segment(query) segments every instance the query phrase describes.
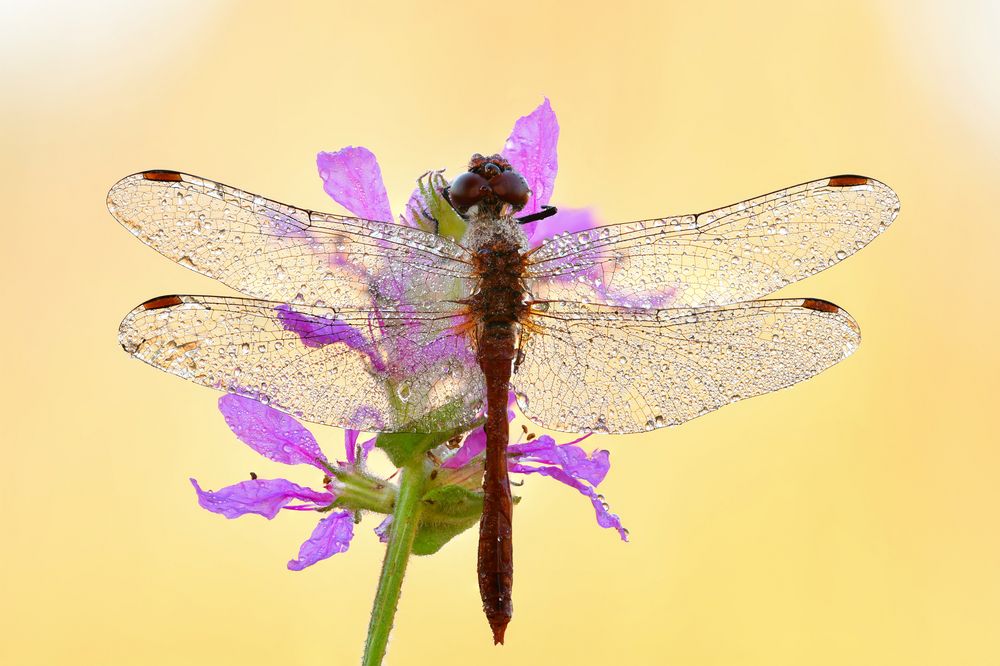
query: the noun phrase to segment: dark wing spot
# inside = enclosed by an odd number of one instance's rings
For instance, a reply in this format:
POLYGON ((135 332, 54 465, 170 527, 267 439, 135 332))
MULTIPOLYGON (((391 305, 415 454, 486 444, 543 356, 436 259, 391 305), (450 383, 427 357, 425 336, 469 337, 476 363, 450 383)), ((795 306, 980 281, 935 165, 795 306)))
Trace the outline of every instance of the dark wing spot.
POLYGON ((869 179, 867 177, 851 175, 843 175, 839 176, 831 177, 828 184, 829 187, 847 187, 865 185, 869 184, 869 179))
POLYGON ((171 307, 181 304, 183 301, 179 296, 174 295, 170 296, 162 296, 151 299, 142 304, 143 309, 150 310, 171 307))
POLYGON ((840 311, 840 308, 834 304, 824 300, 818 299, 804 299, 801 305, 804 308, 823 312, 836 313, 840 311))
POLYGON ((178 182, 183 180, 180 173, 174 171, 158 170, 142 172, 143 178, 147 180, 159 181, 178 182))

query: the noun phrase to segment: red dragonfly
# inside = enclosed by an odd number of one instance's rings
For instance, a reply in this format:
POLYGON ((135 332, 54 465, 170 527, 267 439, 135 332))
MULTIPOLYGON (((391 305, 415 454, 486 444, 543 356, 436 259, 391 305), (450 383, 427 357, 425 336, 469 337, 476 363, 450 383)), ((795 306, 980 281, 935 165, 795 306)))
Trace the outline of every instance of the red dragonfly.
POLYGON ((122 178, 107 195, 111 213, 140 240, 175 261, 253 298, 177 295, 155 297, 130 312, 119 327, 124 350, 151 365, 214 389, 244 394, 309 421, 371 432, 440 432, 475 422, 486 411, 487 452, 478 562, 480 592, 496 641, 500 642, 512 612, 512 500, 507 475, 507 401, 512 387, 522 414, 544 428, 571 432, 635 433, 678 424, 735 401, 783 388, 815 375, 851 354, 859 344, 859 326, 843 309, 814 298, 757 299, 837 263, 869 243, 889 226, 900 209, 895 192, 877 180, 852 174, 820 179, 698 214, 668 216, 557 235, 530 251, 516 215, 529 199, 528 185, 502 157, 476 155, 444 195, 469 227, 460 241, 393 223, 304 210, 205 179, 172 171, 149 171, 122 178))

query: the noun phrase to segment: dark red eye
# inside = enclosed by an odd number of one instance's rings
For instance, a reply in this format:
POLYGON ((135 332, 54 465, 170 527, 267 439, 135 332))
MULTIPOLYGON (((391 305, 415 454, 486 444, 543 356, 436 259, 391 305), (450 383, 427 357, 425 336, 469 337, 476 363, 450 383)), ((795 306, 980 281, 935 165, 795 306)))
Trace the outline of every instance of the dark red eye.
POLYGON ((490 180, 489 184, 496 196, 505 202, 514 206, 518 209, 522 208, 527 204, 530 194, 530 190, 527 183, 522 176, 513 171, 504 171, 490 180))
POLYGON ((485 194, 489 192, 489 185, 485 179, 479 175, 471 172, 466 172, 455 179, 447 192, 453 205, 462 210, 469 208, 479 202, 485 194))

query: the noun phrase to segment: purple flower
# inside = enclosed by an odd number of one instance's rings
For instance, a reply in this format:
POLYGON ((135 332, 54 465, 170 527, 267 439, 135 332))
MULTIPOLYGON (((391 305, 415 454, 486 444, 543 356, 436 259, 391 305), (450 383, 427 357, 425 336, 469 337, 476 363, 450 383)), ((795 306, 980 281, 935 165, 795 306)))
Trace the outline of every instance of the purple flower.
MULTIPOLYGON (((346 551, 353 536, 354 511, 332 508, 338 497, 338 482, 325 476, 323 491, 305 487, 284 479, 258 479, 254 474, 253 478, 214 491, 204 490, 195 479, 191 478, 200 506, 231 519, 248 514, 256 514, 272 520, 282 509, 330 512, 319 521, 311 536, 301 545, 298 558, 288 562, 288 569, 300 570, 332 555, 346 551)), ((346 461, 337 468, 330 466, 312 434, 294 418, 250 398, 232 394, 220 397, 219 408, 230 428, 238 438, 260 454, 275 462, 290 465, 310 465, 327 473, 340 469, 346 474, 362 465, 375 440, 357 445, 358 432, 349 430, 345 432, 346 461)))
MULTIPOLYGON (((575 445, 585 438, 559 445, 548 435, 509 448, 512 472, 547 476, 573 487, 592 501, 601 527, 614 527, 625 541, 628 533, 595 489, 605 477, 610 465, 608 451, 598 450, 588 454, 575 445)), ((548 98, 529 114, 518 119, 500 152, 528 182, 532 194, 522 214, 535 213, 551 200, 558 168, 557 148, 560 126, 548 98)), ((333 153, 319 153, 317 164, 326 192, 357 217, 387 220, 392 217, 376 158, 366 149, 349 147, 333 153)), ((562 208, 555 216, 523 225, 531 249, 560 234, 576 234, 597 227, 599 223, 591 209, 562 208)), ((465 348, 456 338, 433 345, 394 350, 394 358, 383 360, 384 365, 402 374, 413 373, 442 359, 462 354, 465 348)), ((297 332, 308 346, 339 342, 367 354, 377 368, 372 344, 358 331, 348 332, 346 323, 336 329, 310 325, 304 317, 301 324, 286 327, 297 332)), ((559 276, 562 281, 588 285, 604 301, 621 301, 621 295, 605 282, 602 266, 597 262, 581 267, 580 272, 559 276)), ((485 433, 479 427, 466 436, 462 446, 442 464, 443 468, 457 470, 472 465, 481 465, 479 458, 485 448, 485 433)), ((418 186, 410 197, 400 218, 402 224, 425 227, 431 205, 418 186)), ((439 172, 430 172, 421 181, 422 186, 439 192, 448 184, 439 172)), ((649 306, 666 305, 673 297, 671 292, 649 306)), ((378 529, 383 538, 391 521, 387 519, 378 529)), ((514 418, 513 412, 508 411, 508 421, 514 418)), ((463 362, 475 362, 470 358, 463 358, 463 362)))
MULTIPOLYGON (((254 478, 214 491, 205 491, 192 479, 201 507, 232 519, 252 512, 272 520, 282 509, 326 512, 288 567, 297 571, 349 548, 357 509, 366 508, 352 505, 352 484, 372 483, 371 477, 360 473, 375 442, 374 438, 358 445, 358 431, 345 431, 345 462, 330 465, 310 432, 293 418, 247 397, 228 395, 219 400, 220 411, 237 437, 270 460, 288 465, 308 464, 336 477, 325 477, 322 490, 304 487, 287 480, 254 478)), ((420 340, 418 320, 413 321, 414 336, 396 336, 401 342, 390 350, 383 347, 381 331, 385 325, 378 312, 376 293, 399 304, 396 311, 408 313, 407 284, 397 284, 370 274, 365 266, 356 266, 358 276, 372 284, 373 314, 362 329, 337 319, 308 314, 285 304, 276 307, 276 316, 284 328, 295 333, 307 348, 339 343, 367 357, 372 371, 398 378, 417 375, 424 369, 455 358, 464 363, 475 363, 466 345, 453 335, 429 342, 420 340)), ((586 437, 561 444, 546 435, 508 447, 511 473, 543 475, 568 485, 592 500, 599 526, 615 528, 626 541, 627 532, 596 490, 610 469, 609 452, 600 449, 587 453, 577 445, 586 437)), ((527 181, 532 194, 522 214, 534 213, 550 202, 558 169, 557 147, 560 127, 547 98, 533 112, 518 119, 501 152, 527 181)), ((365 147, 348 147, 335 152, 317 154, 317 167, 326 192, 355 216, 379 222, 394 219, 377 160, 365 147)), ((599 226, 592 210, 563 208, 554 216, 523 226, 531 249, 561 234, 578 234, 599 226)), ((400 217, 401 224, 433 230, 433 211, 447 182, 440 172, 428 172, 419 182, 400 217)), ((466 435, 461 447, 443 462, 442 468, 471 484, 481 476, 486 434, 479 427, 466 435)), ((613 288, 604 282, 605 269, 596 261, 558 279, 575 286, 585 285, 606 300, 618 300, 613 288)), ((376 528, 376 534, 384 541, 391 527, 391 515, 376 528)), ((391 493, 395 488, 387 482, 378 482, 375 490, 391 493)), ((368 486, 363 496, 371 499, 373 487, 368 486)), ((334 256, 332 262, 345 262, 347 258, 334 256)), ((385 514, 392 503, 388 500, 381 510, 385 514)), ((359 415, 371 407, 359 405, 359 415)), ((508 409, 508 420, 514 419, 514 412, 508 409)))

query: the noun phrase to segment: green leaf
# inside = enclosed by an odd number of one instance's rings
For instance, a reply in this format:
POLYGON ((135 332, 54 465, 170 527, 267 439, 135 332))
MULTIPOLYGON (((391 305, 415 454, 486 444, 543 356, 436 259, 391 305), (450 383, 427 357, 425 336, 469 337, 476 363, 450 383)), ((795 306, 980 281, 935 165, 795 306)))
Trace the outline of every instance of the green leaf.
POLYGON ((456 485, 447 485, 431 489, 421 500, 423 507, 420 517, 420 523, 415 537, 412 552, 417 555, 428 555, 436 552, 454 537, 468 529, 477 523, 482 513, 483 499, 481 494, 456 485))

